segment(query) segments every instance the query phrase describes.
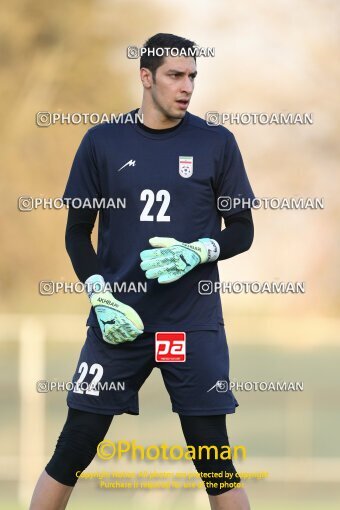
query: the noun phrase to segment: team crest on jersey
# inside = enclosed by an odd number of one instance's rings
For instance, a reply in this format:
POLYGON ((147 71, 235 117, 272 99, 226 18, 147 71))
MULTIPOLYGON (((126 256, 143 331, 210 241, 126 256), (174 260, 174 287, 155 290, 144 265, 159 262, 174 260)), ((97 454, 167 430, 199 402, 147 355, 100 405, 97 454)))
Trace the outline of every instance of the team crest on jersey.
POLYGON ((179 174, 184 178, 188 178, 192 176, 193 172, 193 157, 191 156, 179 156, 179 174))

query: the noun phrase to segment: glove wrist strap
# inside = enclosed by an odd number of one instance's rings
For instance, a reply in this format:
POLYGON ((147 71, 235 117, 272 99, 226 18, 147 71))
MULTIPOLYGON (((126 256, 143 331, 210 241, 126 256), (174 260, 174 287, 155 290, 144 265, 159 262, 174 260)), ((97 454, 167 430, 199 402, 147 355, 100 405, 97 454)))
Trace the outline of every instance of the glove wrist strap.
POLYGON ((218 259, 218 258, 220 254, 220 247, 218 242, 213 239, 207 238, 202 238, 198 240, 205 246, 205 247, 207 251, 207 258, 208 256, 207 262, 212 262, 218 259))
POLYGON ((99 292, 104 292, 105 290, 105 282, 104 278, 100 275, 95 274, 89 277, 85 282, 85 288, 89 298, 91 299, 92 295, 99 292))

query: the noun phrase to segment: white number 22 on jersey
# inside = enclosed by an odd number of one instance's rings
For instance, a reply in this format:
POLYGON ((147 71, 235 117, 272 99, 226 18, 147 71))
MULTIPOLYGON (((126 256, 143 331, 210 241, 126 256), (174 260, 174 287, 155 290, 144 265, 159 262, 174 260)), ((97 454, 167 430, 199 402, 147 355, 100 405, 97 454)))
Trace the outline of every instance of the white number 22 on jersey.
POLYGON ((146 201, 145 206, 140 216, 140 221, 154 221, 154 215, 149 214, 151 209, 155 202, 162 202, 158 213, 156 217, 156 221, 161 222, 170 222, 170 216, 165 214, 169 206, 170 202, 170 193, 166 190, 159 190, 155 196, 154 192, 150 189, 146 189, 141 192, 140 199, 142 201, 146 201))

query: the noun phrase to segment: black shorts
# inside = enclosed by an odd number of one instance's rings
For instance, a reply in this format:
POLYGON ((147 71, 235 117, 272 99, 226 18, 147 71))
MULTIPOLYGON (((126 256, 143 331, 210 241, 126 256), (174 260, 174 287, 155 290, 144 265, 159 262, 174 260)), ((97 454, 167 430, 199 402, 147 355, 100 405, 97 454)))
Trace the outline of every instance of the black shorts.
POLYGON ((144 333, 134 341, 115 345, 109 344, 103 340, 100 329, 96 327, 89 327, 86 340, 81 352, 73 382, 73 389, 68 392, 67 405, 72 408, 102 414, 139 414, 138 392, 154 367, 159 368, 172 403, 172 411, 184 415, 210 415, 234 413, 238 403, 229 388, 229 353, 224 329, 222 325, 216 330, 186 332, 186 356, 185 361, 160 362, 155 360, 155 333, 144 333))

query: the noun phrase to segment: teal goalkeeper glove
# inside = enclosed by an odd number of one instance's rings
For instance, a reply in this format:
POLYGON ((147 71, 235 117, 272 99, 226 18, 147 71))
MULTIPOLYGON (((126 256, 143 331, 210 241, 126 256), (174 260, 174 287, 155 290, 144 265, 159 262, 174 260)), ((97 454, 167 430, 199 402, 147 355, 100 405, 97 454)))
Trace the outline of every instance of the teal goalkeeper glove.
POLYGON ((174 282, 186 274, 199 264, 215 261, 218 257, 220 252, 219 244, 215 240, 207 238, 199 239, 199 241, 188 244, 180 242, 173 238, 163 237, 155 237, 148 240, 155 249, 143 250, 140 255, 142 262, 140 266, 146 273, 147 279, 157 279, 161 284, 174 282))
POLYGON ((87 279, 85 283, 91 303, 94 308, 103 337, 105 341, 111 344, 118 344, 129 341, 134 341, 139 335, 143 333, 144 325, 139 315, 129 306, 122 303, 114 298, 111 292, 105 290, 105 281, 101 275, 94 275, 87 279))

